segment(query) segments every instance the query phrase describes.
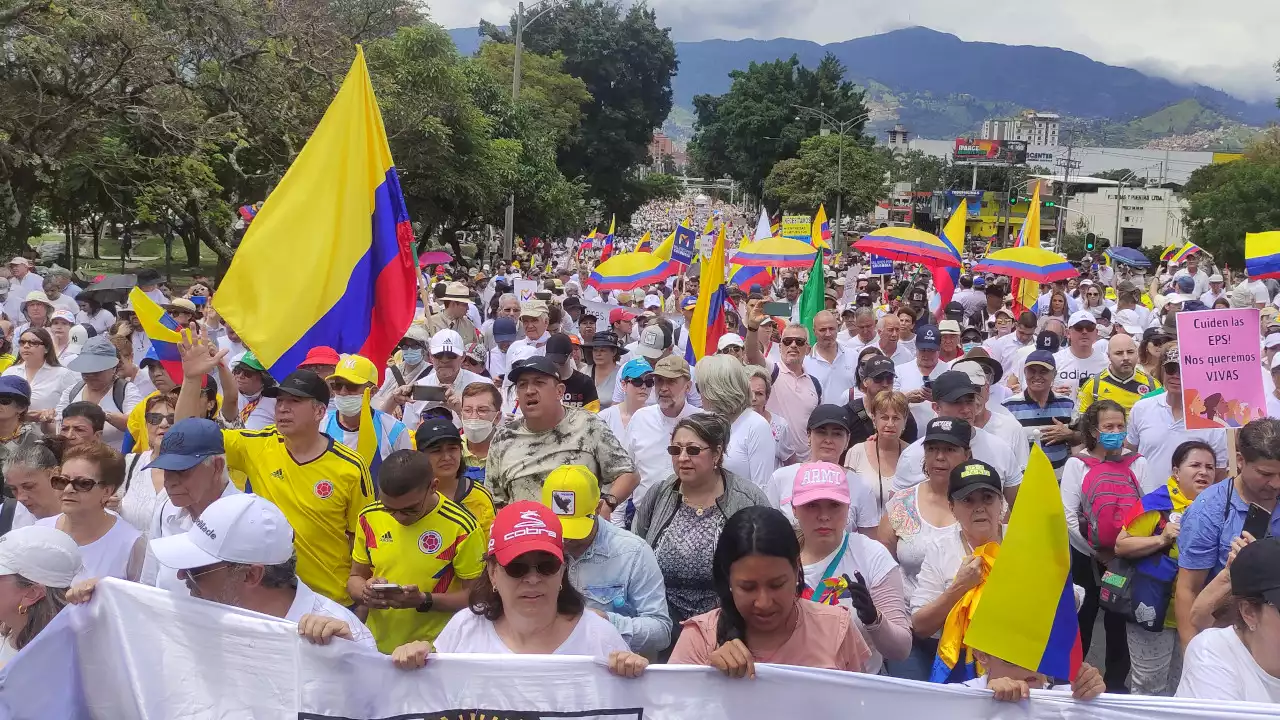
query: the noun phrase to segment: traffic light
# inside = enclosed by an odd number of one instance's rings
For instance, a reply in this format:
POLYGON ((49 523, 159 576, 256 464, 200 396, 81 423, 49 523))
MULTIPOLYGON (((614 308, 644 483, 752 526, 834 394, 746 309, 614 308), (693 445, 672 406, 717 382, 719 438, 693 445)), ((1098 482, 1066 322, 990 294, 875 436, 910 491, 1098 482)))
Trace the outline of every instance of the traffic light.
POLYGON ((1043 201, 1043 206, 1047 208, 1056 208, 1056 201, 1051 199, 1043 201))
POLYGON ((1090 253, 1094 251, 1096 246, 1096 234, 1091 232, 1085 236, 1085 250, 1090 253))

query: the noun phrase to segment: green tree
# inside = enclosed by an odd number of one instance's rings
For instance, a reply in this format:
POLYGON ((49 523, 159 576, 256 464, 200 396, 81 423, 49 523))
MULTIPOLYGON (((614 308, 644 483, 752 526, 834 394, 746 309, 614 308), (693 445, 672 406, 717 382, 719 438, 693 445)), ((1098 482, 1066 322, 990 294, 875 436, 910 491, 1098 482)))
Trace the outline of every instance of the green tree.
POLYGON ((1247 157, 1231 163, 1204 166, 1193 172, 1184 190, 1184 196, 1189 206, 1184 212, 1184 219, 1190 231, 1190 239, 1213 255, 1218 262, 1238 267, 1243 264, 1244 237, 1246 233, 1280 229, 1280 162, 1270 157, 1247 157))
MULTIPOLYGON (((571 0, 550 10, 523 33, 524 49, 545 56, 563 55, 565 71, 584 82, 591 98, 586 104, 581 128, 570 144, 559 152, 559 165, 565 176, 586 181, 589 195, 609 212, 628 217, 644 201, 631 193, 639 190, 633 171, 648 161, 648 146, 656 129, 661 127, 672 108, 671 80, 679 66, 668 28, 658 27, 655 13, 643 1, 626 8, 617 0, 571 0)), ((485 23, 481 28, 496 42, 511 42, 510 36, 485 23)))
POLYGON ((871 211, 879 200, 886 196, 887 190, 884 180, 888 167, 883 155, 866 148, 856 139, 844 138, 842 169, 838 170, 841 138, 834 135, 808 137, 801 145, 799 157, 784 160, 776 164, 765 181, 764 192, 766 197, 776 200, 784 211, 811 212, 821 203, 826 203, 829 212, 834 212, 837 193, 842 196, 842 211, 845 216, 861 215, 871 211))
MULTIPOLYGON (((750 64, 748 69, 731 71, 732 85, 726 94, 718 96, 695 96, 696 131, 688 149, 696 172, 707 177, 729 176, 743 183, 750 192, 758 196, 764 192, 766 179, 778 161, 796 157, 804 140, 819 133, 825 125, 823 121, 797 110, 797 105, 819 109, 840 121, 852 120, 865 114, 864 94, 843 78, 846 70, 833 55, 827 54, 815 69, 803 68, 795 56, 787 60, 750 64)), ((849 137, 860 139, 865 121, 855 122, 849 137)), ((863 143, 870 148, 870 138, 863 143)))

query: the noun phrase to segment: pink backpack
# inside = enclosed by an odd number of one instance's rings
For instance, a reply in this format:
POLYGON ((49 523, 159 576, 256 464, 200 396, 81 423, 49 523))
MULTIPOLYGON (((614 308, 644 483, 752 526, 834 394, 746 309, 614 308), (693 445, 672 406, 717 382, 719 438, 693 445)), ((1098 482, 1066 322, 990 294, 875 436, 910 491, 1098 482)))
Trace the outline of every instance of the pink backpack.
POLYGON ((1142 493, 1139 483, 1130 466, 1140 455, 1135 452, 1117 459, 1100 460, 1087 454, 1078 456, 1086 465, 1087 471, 1082 483, 1082 515, 1081 529, 1094 549, 1112 549, 1123 526, 1123 520, 1129 509, 1141 499, 1142 493))

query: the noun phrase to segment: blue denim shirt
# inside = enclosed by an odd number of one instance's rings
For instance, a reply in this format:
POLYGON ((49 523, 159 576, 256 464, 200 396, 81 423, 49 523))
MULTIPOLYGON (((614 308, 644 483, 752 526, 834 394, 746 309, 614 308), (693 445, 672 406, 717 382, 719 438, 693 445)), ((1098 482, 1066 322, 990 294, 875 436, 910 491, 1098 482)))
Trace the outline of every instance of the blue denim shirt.
POLYGON ((568 557, 569 582, 585 596, 588 608, 603 611, 633 651, 652 660, 670 644, 672 626, 667 606, 664 580, 653 551, 643 539, 606 521, 596 520, 597 533, 591 545, 579 558, 568 557))
MULTIPOLYGON (((1203 490, 1194 501, 1182 521, 1178 541, 1179 567, 1190 570, 1209 570, 1209 580, 1225 567, 1232 541, 1241 535, 1249 509, 1248 505, 1234 489, 1234 478, 1227 478, 1203 490), (1230 503, 1229 511, 1226 505, 1229 497, 1230 503)), ((1280 504, 1271 515, 1270 536, 1280 536, 1280 504)))

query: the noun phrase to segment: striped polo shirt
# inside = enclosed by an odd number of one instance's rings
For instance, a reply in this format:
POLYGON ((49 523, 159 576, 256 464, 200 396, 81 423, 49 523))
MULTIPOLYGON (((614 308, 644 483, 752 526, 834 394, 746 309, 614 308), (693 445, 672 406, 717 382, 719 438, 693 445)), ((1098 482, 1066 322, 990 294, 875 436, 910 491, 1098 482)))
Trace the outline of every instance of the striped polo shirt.
MULTIPOLYGON (((1021 392, 1004 401, 1003 405, 1024 428, 1031 429, 1032 442, 1038 442, 1039 438, 1038 428, 1052 425, 1054 420, 1067 424, 1071 423, 1075 403, 1070 397, 1058 397, 1050 390, 1046 403, 1042 406, 1021 392)), ((1056 474, 1060 480, 1062 468, 1070 454, 1070 443, 1041 444, 1041 446, 1052 465, 1056 474)))

